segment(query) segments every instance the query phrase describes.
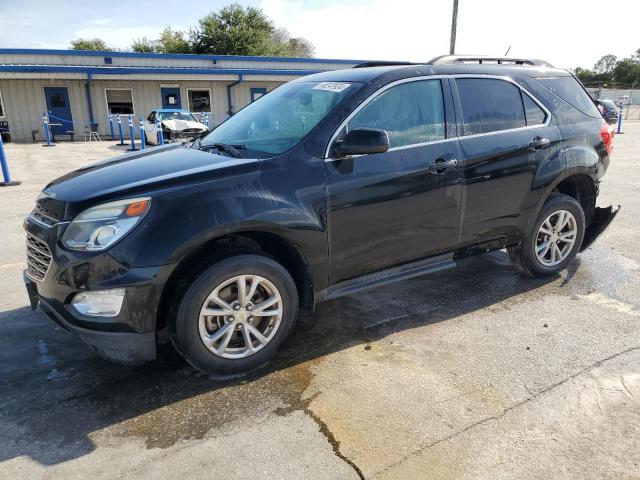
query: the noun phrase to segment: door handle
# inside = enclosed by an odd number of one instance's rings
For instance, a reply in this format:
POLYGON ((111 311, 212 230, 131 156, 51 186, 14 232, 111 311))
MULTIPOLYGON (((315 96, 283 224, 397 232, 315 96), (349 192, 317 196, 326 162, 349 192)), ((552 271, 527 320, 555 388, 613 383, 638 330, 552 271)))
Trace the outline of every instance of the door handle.
POLYGON ((437 174, 442 173, 447 170, 457 167, 458 161, 457 159, 452 159, 446 160, 443 158, 439 158, 432 164, 428 165, 428 170, 433 174, 437 174))
POLYGON ((549 146, 551 142, 550 141, 549 139, 537 136, 532 139, 528 145, 530 151, 536 151, 549 146))

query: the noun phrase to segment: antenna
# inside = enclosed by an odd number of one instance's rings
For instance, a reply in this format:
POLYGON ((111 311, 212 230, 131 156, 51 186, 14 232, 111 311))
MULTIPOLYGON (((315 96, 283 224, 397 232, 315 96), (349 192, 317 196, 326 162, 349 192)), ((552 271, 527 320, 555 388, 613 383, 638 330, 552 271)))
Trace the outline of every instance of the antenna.
POLYGON ((510 51, 511 49, 511 45, 510 45, 504 55, 506 57, 510 51))

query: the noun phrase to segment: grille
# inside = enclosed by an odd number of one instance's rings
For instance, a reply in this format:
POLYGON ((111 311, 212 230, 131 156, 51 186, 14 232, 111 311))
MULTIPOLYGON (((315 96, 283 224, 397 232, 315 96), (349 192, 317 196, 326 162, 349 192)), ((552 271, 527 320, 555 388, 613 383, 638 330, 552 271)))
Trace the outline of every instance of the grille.
POLYGON ((37 281, 43 281, 51 264, 52 257, 50 250, 47 244, 43 241, 32 235, 27 233, 26 251, 27 255, 27 273, 30 278, 37 281))
POLYGON ((48 226, 52 226, 58 223, 58 219, 57 215, 53 212, 39 205, 31 212, 30 216, 34 218, 44 224, 48 226))

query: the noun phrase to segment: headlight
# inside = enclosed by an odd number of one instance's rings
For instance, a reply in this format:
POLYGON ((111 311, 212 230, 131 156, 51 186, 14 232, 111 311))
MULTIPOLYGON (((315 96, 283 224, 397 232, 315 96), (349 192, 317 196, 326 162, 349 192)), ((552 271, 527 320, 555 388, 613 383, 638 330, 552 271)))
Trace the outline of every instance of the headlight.
POLYGON ((97 251, 106 249, 124 236, 142 219, 149 209, 152 200, 148 197, 115 201, 90 208, 76 216, 64 233, 62 239, 63 245, 70 249, 86 251, 97 251))

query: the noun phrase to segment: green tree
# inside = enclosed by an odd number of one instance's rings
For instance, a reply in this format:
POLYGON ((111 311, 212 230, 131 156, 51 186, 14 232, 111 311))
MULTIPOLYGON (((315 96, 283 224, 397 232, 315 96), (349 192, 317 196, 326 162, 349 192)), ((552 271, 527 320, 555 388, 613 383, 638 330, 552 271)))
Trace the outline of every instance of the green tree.
POLYGON ((604 74, 608 75, 612 72, 616 65, 617 59, 613 54, 609 54, 602 57, 596 63, 593 68, 594 72, 598 74, 604 74))
POLYGON ((140 52, 173 53, 192 53, 191 47, 183 32, 178 30, 174 30, 170 27, 166 27, 161 33, 158 39, 154 40, 144 37, 135 40, 132 45, 133 51, 140 52))
POLYGON ((613 80, 617 83, 632 85, 632 84, 636 84, 640 85, 640 62, 633 61, 633 58, 625 58, 617 63, 612 72, 613 80))
POLYGON ((71 48, 75 50, 84 50, 105 51, 109 51, 111 50, 103 40, 98 38, 88 39, 79 38, 71 42, 71 48))
POLYGON ((299 56, 308 57, 313 55, 314 47, 309 41, 303 38, 292 38, 286 29, 277 29, 271 20, 259 8, 251 7, 243 7, 237 4, 231 4, 200 19, 197 26, 190 31, 190 43, 193 53, 228 55, 281 56, 299 56))

